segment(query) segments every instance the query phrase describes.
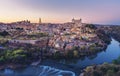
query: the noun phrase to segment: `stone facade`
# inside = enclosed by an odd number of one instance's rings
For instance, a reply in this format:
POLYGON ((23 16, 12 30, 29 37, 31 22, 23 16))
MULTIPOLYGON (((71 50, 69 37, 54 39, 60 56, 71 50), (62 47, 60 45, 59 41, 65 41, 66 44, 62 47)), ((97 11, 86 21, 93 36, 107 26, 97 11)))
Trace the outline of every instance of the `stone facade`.
POLYGON ((82 26, 82 19, 78 19, 78 20, 73 18, 72 20, 72 24, 73 23, 77 26, 82 26))

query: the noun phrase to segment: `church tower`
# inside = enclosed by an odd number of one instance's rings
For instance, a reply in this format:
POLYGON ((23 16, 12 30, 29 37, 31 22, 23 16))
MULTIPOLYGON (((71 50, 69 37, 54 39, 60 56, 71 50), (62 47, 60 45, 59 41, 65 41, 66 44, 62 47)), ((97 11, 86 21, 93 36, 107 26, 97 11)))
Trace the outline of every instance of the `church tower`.
POLYGON ((39 26, 42 22, 41 21, 41 18, 39 18, 39 26))

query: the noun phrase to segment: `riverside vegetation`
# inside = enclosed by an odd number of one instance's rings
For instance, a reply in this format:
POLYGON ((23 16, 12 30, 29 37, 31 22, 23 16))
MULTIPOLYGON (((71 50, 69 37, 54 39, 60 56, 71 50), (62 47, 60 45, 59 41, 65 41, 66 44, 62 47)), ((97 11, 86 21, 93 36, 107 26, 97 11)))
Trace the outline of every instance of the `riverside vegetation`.
POLYGON ((113 60, 112 64, 104 63, 102 65, 98 65, 88 66, 85 70, 84 68, 83 76, 89 76, 87 75, 92 76, 119 76, 120 74, 120 57, 117 59, 113 60))

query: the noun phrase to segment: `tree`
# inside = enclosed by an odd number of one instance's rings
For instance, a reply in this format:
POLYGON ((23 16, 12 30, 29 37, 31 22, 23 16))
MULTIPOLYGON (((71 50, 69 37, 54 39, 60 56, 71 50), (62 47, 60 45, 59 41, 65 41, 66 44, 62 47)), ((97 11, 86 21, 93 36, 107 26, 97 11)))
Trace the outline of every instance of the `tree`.
POLYGON ((118 64, 120 63, 116 60, 113 60, 112 63, 114 64, 118 64))
POLYGON ((106 76, 115 76, 115 74, 113 70, 108 70, 106 74, 106 76))
POLYGON ((67 58, 73 58, 74 57, 73 52, 74 51, 69 50, 67 53, 67 58))
POLYGON ((0 32, 1 37, 2 36, 6 36, 10 34, 6 31, 2 31, 4 32, 0 32))
POLYGON ((86 24, 85 27, 87 27, 91 29, 96 29, 97 27, 95 25, 91 24, 86 24))
POLYGON ((93 75, 91 76, 101 76, 101 74, 99 72, 95 71, 93 71, 93 75))
POLYGON ((61 57, 61 53, 58 51, 54 53, 54 57, 55 59, 59 59, 61 57))
POLYGON ((4 56, 1 56, 0 59, 0 63, 3 63, 5 60, 4 56))
POLYGON ((79 54, 77 50, 75 50, 73 51, 74 57, 79 57, 79 54))
POLYGON ((90 66, 89 66, 84 70, 88 73, 92 71, 92 67, 90 66))

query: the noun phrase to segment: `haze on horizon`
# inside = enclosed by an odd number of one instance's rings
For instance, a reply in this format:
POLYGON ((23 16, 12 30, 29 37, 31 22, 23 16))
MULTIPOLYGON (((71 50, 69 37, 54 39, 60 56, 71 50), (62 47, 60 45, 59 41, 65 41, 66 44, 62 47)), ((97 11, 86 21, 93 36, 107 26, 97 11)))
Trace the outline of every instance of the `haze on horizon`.
POLYGON ((61 23, 70 21, 73 17, 78 19, 82 18, 83 20, 83 22, 91 23, 108 24, 120 24, 120 0, 1 0, 0 5, 0 22, 12 22, 16 21, 23 20, 27 19, 33 22, 38 22, 38 18, 40 17, 42 18, 42 22, 48 22, 57 23, 61 23))

